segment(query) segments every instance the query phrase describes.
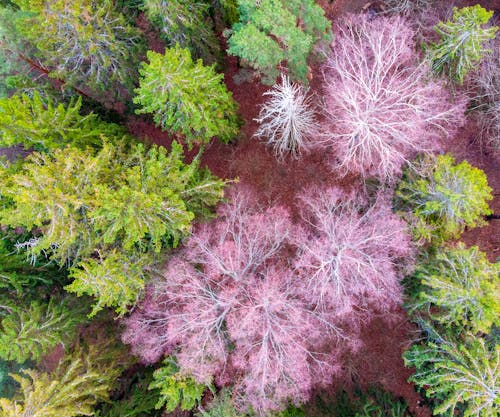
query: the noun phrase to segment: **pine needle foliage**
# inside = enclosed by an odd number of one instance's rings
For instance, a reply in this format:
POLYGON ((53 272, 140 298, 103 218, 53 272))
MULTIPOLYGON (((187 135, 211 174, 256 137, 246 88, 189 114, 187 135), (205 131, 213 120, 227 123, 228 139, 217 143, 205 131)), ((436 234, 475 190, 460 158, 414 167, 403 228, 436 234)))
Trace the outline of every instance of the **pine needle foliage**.
POLYGON ((0 98, 0 146, 9 146, 21 144, 27 149, 33 148, 41 151, 50 149, 61 148, 67 145, 71 145, 83 148, 87 146, 99 147, 102 143, 101 135, 120 138, 126 134, 118 125, 103 122, 93 113, 85 116, 80 114, 82 102, 80 98, 73 100, 67 105, 58 104, 49 98, 42 98, 36 90, 33 95, 29 96, 25 94, 12 96, 8 98, 0 98))
POLYGON ((449 78, 458 82, 463 83, 465 77, 469 72, 477 67, 481 59, 486 53, 492 52, 485 47, 487 41, 494 38, 498 27, 494 26, 486 26, 493 15, 493 11, 488 11, 478 4, 476 5, 459 9, 455 7, 453 10, 453 20, 445 22, 439 22, 435 29, 436 33, 440 36, 440 41, 434 44, 430 45, 428 52, 432 63, 432 67, 435 72, 439 74, 446 74, 449 78))
POLYGON ((312 0, 238 0, 240 21, 234 25, 228 33, 228 54, 237 56, 262 74, 264 83, 272 85, 276 80, 279 74, 278 65, 286 60, 289 74, 293 80, 307 83, 307 78, 309 71, 307 60, 319 42, 328 42, 331 38, 331 25, 324 15, 323 9, 312 0))
POLYGON ((37 0, 14 0, 15 4, 23 11, 31 13, 25 18, 20 20, 18 25, 24 37, 37 48, 37 56, 50 71, 50 75, 62 80, 72 86, 88 87, 93 90, 103 91, 112 86, 118 91, 116 85, 131 86, 135 74, 131 69, 136 67, 137 58, 142 46, 139 31, 128 23, 123 15, 117 11, 112 0, 55 0, 48 2, 37 0))
MULTIPOLYGON (((163 361, 163 366, 156 370, 153 375, 154 381, 150 384, 149 389, 158 389, 160 392, 160 398, 156 405, 157 410, 165 405, 165 410, 168 414, 173 411, 178 407, 184 411, 193 409, 196 405, 200 403, 207 386, 196 382, 194 378, 181 373, 180 369, 172 357, 168 357, 163 361)), ((210 384, 208 388, 212 389, 210 384)))
POLYGON ((483 417, 497 417, 500 404, 500 346, 497 345, 491 348, 481 338, 471 337, 466 343, 461 343, 444 341, 440 343, 427 342, 423 345, 415 345, 403 355, 405 365, 409 367, 415 367, 416 371, 410 378, 417 386, 426 390, 426 396, 440 399, 438 406, 434 408, 434 415, 453 416, 457 407, 463 406, 463 413, 464 417, 478 416, 483 417))
POLYGON ((19 394, 13 399, 0 399, 0 416, 5 417, 69 417, 85 415, 90 416, 94 415, 94 407, 98 401, 108 401, 110 392, 115 386, 118 378, 123 370, 125 351, 108 341, 85 348, 78 347, 70 354, 65 357, 54 372, 50 373, 29 369, 13 377, 21 386, 19 394))
POLYGON ((457 164, 451 155, 438 155, 436 159, 424 158, 417 162, 414 167, 408 169, 405 174, 397 192, 403 204, 409 207, 416 219, 414 231, 416 237, 436 242, 459 237, 466 227, 477 227, 485 224, 484 216, 492 213, 487 202, 493 198, 486 174, 481 170, 472 166, 465 160, 457 164))
POLYGON ((78 307, 70 297, 60 299, 52 298, 47 304, 36 300, 25 306, 16 306, 11 313, 0 322, 0 359, 11 360, 22 363, 29 359, 38 362, 46 354, 58 344, 71 343, 76 333, 77 325, 85 321, 85 314, 84 309, 78 307))
POLYGON ((450 330, 460 332, 469 331, 474 334, 481 333, 489 333, 493 325, 500 320, 500 263, 490 263, 485 254, 476 247, 467 248, 461 242, 457 247, 439 248, 436 254, 418 267, 413 277, 420 281, 420 292, 409 305, 411 311, 420 310, 428 311, 432 320, 436 321, 450 330))
POLYGON ((169 47, 173 47, 177 44, 181 47, 189 50, 194 58, 203 60, 205 65, 216 64, 221 61, 222 55, 220 45, 214 31, 213 24, 209 15, 209 3, 198 0, 144 0, 143 9, 147 18, 152 22, 153 26, 159 30, 162 38, 169 47))
POLYGON ((5 225, 39 230, 37 237, 26 243, 27 253, 34 256, 48 254, 49 258, 62 266, 69 266, 76 281, 67 288, 79 294, 88 293, 98 297, 97 311, 104 305, 115 305, 122 314, 126 305, 136 299, 144 285, 142 267, 148 258, 144 253, 157 253, 163 248, 174 246, 189 233, 194 215, 205 215, 222 198, 224 182, 212 176, 208 171, 200 169, 198 158, 188 165, 184 163, 182 146, 174 142, 170 153, 163 147, 146 148, 141 144, 127 147, 104 142, 100 150, 94 154, 72 147, 54 150, 51 154, 34 153, 27 158, 19 172, 12 174, 7 168, 1 171, 2 196, 12 202, 0 211, 0 221, 5 225))
POLYGON ((223 82, 223 75, 216 73, 213 67, 204 66, 200 60, 193 61, 188 50, 177 45, 172 48, 166 49, 164 55, 148 50, 147 57, 149 63, 143 63, 139 71, 141 75, 140 86, 135 91, 134 103, 138 104, 142 107, 135 112, 139 114, 152 113, 154 121, 161 129, 184 135, 189 148, 195 143, 202 144, 209 142, 211 138, 218 137, 221 141, 226 143, 237 136, 239 129, 239 124, 237 114, 237 104, 223 82))

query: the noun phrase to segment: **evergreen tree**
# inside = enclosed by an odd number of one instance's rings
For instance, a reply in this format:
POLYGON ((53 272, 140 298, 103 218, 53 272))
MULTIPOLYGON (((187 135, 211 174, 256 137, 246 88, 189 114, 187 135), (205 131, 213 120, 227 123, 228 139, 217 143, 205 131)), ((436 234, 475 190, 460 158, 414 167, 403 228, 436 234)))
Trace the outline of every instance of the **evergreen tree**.
POLYGON ((440 37, 440 41, 429 46, 429 55, 432 62, 432 68, 439 74, 444 73, 452 79, 462 83, 468 72, 476 67, 483 56, 490 51, 485 48, 485 44, 489 39, 493 39, 498 28, 495 26, 485 27, 493 15, 493 11, 488 11, 478 4, 476 5, 459 9, 455 7, 453 10, 453 20, 445 22, 439 22, 435 30, 440 37))
POLYGON ((500 314, 500 285, 498 279, 500 272, 500 263, 490 263, 484 253, 479 251, 478 247, 467 248, 461 243, 455 248, 444 248, 438 249, 436 255, 431 257, 428 261, 418 267, 413 278, 420 280, 420 292, 410 304, 411 311, 425 309, 431 314, 431 318, 450 329, 460 332, 468 330, 475 334, 479 332, 489 333, 493 324, 499 320, 500 314))
POLYGON ((98 401, 108 401, 110 392, 116 385, 117 380, 127 363, 124 349, 107 340, 85 348, 78 347, 70 354, 64 357, 55 371, 50 373, 29 369, 13 377, 21 386, 20 392, 12 399, 0 399, 0 416, 5 417, 69 417, 94 414, 94 406, 98 401))
POLYGON ((214 31, 213 24, 209 16, 209 4, 198 0, 144 0, 143 8, 146 16, 159 31, 162 38, 169 47, 174 47, 177 43, 180 47, 189 49, 193 57, 197 59, 202 59, 206 65, 219 63, 222 57, 219 42, 214 31))
POLYGON ((136 113, 153 113, 154 122, 163 129, 184 135, 189 146, 196 142, 202 144, 207 143, 212 137, 217 136, 222 142, 227 142, 238 134, 237 104, 223 82, 223 75, 215 72, 214 68, 204 66, 200 60, 193 62, 188 50, 180 48, 177 44, 174 48, 166 49, 164 54, 148 51, 147 56, 150 63, 143 63, 140 70, 141 78, 139 88, 135 90, 136 96, 134 102, 142 106, 136 113))
POLYGON ((415 367, 416 371, 410 378, 417 386, 426 390, 426 396, 438 399, 438 406, 434 408, 434 414, 453 416, 458 406, 463 404, 463 413, 464 417, 478 416, 483 417, 496 417, 500 404, 500 386, 498 382, 500 365, 500 346, 488 347, 483 339, 471 337, 466 344, 443 340, 439 343, 429 342, 423 345, 415 345, 404 354, 405 366, 415 367))
POLYGON ((104 90, 119 83, 128 87, 135 75, 132 69, 136 67, 137 57, 141 44, 140 32, 128 23, 123 15, 116 10, 112 0, 56 0, 48 2, 37 0, 12 0, 21 10, 28 13, 17 22, 23 36, 36 47, 38 56, 51 75, 73 86, 88 87, 94 90, 104 90))
POLYGON ((36 300, 27 305, 18 305, 12 308, 12 312, 4 317, 0 324, 0 359, 11 360, 22 363, 29 359, 39 361, 44 354, 50 353, 50 350, 60 343, 71 342, 76 333, 77 325, 85 320, 84 310, 67 297, 62 299, 52 298, 47 304, 36 300))
POLYGON ((38 150, 46 150, 54 148, 60 148, 70 144, 79 147, 93 146, 98 147, 102 145, 102 135, 112 138, 122 138, 125 134, 124 130, 117 125, 103 122, 94 113, 84 116, 80 114, 81 106, 81 98, 75 101, 71 101, 67 106, 56 104, 51 98, 42 98, 36 90, 31 97, 24 94, 20 96, 15 95, 8 98, 0 98, 0 146, 11 146, 17 144, 23 144, 25 149, 34 148, 38 150))
POLYGON ((45 253, 61 266, 68 265, 75 281, 68 289, 79 294, 86 293, 99 297, 95 312, 105 305, 113 305, 123 314, 127 305, 136 299, 144 285, 143 265, 148 259, 144 252, 158 252, 163 248, 177 245, 180 239, 189 233, 191 223, 195 215, 206 215, 222 196, 224 182, 211 176, 208 171, 200 169, 198 158, 189 165, 183 162, 182 147, 174 142, 170 154, 165 148, 153 146, 148 151, 140 144, 128 148, 106 142, 95 155, 75 148, 57 149, 51 154, 34 153, 28 157, 19 172, 12 174, 7 167, 0 172, 3 199, 11 202, 0 211, 0 222, 11 227, 23 227, 27 230, 37 229, 37 236, 24 244, 28 254, 36 256, 45 253))
POLYGON ((476 227, 486 224, 483 216, 492 213, 487 202, 493 198, 486 175, 483 171, 470 165, 467 160, 455 165, 455 159, 450 155, 439 155, 436 159, 425 158, 417 162, 414 167, 407 170, 397 192, 403 204, 411 210, 416 219, 414 231, 417 238, 423 238, 437 242, 452 238, 457 237, 464 231, 465 227, 476 227))
POLYGON ((273 84, 280 73, 277 66, 286 59, 290 78, 306 83, 309 70, 307 63, 307 58, 319 42, 331 40, 331 24, 326 18, 322 9, 312 0, 238 0, 240 21, 234 25, 229 34, 229 44, 228 53, 239 57, 263 75, 263 82, 267 84, 273 84))

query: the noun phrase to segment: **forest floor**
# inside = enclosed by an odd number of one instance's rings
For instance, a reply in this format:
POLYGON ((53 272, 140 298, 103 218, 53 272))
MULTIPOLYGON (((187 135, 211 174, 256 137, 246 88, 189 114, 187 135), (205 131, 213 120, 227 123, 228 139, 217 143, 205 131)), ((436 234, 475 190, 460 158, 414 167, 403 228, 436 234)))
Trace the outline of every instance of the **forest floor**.
MULTIPOLYGON (((295 198, 305 188, 317 188, 321 186, 339 186, 348 188, 356 185, 356 179, 335 177, 323 162, 320 154, 309 154, 296 161, 288 160, 279 163, 270 150, 252 137, 258 125, 254 120, 258 115, 260 106, 264 100, 263 93, 269 89, 253 79, 238 67, 236 58, 229 56, 226 60, 225 81, 239 105, 239 112, 244 122, 240 136, 233 144, 224 145, 214 140, 204 151, 202 161, 215 175, 228 179, 237 179, 241 182, 252 187, 263 202, 270 202, 288 207, 292 214, 296 215, 295 198)), ((429 417, 431 413, 422 398, 407 381, 412 371, 405 367, 401 356, 417 333, 416 328, 409 322, 402 308, 374 318, 361 331, 363 344, 355 356, 344 363, 343 376, 334 382, 328 392, 317 393, 322 400, 333 398, 335 392, 354 386, 362 388, 374 385, 381 385, 396 396, 405 398, 413 417, 429 417)), ((458 132, 448 150, 459 160, 466 159, 473 165, 485 171, 495 194, 491 206, 496 214, 500 214, 500 157, 482 152, 478 137, 478 130, 474 120, 469 117, 466 125, 458 132)), ((476 245, 487 252, 492 262, 500 256, 500 220, 492 219, 487 226, 467 231, 462 238, 469 245, 476 245)), ((144 139, 167 146, 173 138, 143 118, 130 117, 128 125, 132 133, 144 139)), ((324 0, 319 2, 324 8, 328 17, 333 21, 344 13, 358 12, 368 8, 368 0, 324 0)), ((311 93, 319 95, 321 85, 319 72, 313 67, 312 72, 316 77, 311 80, 311 93)), ((487 0, 480 3, 485 7, 498 10, 500 6, 500 0, 487 0)), ((161 52, 164 46, 151 34, 150 47, 161 52)), ((307 415, 317 415, 314 399, 306 409, 307 415)), ((451 10, 451 1, 439 0, 442 10, 451 10)), ((464 0, 454 2, 459 7, 478 3, 464 0)), ((196 149, 189 153, 191 157, 195 155, 196 149)))

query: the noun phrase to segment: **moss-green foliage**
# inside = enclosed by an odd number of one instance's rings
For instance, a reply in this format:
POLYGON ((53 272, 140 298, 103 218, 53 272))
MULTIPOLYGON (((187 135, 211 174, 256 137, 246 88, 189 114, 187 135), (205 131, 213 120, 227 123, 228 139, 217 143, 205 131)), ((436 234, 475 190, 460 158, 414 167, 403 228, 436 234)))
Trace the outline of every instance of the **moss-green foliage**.
POLYGON ((428 342, 421 345, 415 345, 403 355, 406 366, 415 367, 416 371, 409 379, 419 387, 425 388, 427 396, 438 399, 438 404, 433 410, 435 415, 440 414, 452 417, 458 407, 462 408, 464 417, 478 416, 483 417, 497 417, 500 404, 500 386, 499 382, 500 370, 500 346, 497 345, 490 347, 481 338, 469 336, 465 342, 449 341, 444 340, 440 343, 428 342))
POLYGON ((490 51, 485 48, 485 44, 489 39, 493 39, 498 28, 497 26, 486 27, 493 14, 493 11, 488 11, 478 4, 477 5, 459 9, 455 7, 453 11, 453 17, 452 21, 440 22, 434 29, 440 37, 440 41, 430 46, 428 50, 432 64, 432 68, 439 74, 444 73, 450 78, 462 83, 468 72, 476 67, 483 56, 490 51))
POLYGON ((30 369, 12 377, 22 386, 19 392, 13 399, 0 399, 0 416, 5 417, 24 417, 29 415, 35 417, 69 417, 94 414, 94 407, 97 402, 108 400, 110 391, 116 386, 118 378, 127 363, 126 358, 126 352, 118 345, 108 340, 85 347, 78 347, 70 354, 64 357, 55 371, 50 373, 30 369))
POLYGON ((162 39, 166 41, 168 47, 172 47, 177 44, 181 47, 189 50, 194 58, 201 59, 207 65, 220 63, 222 55, 218 39, 215 34, 212 21, 209 15, 209 4, 199 0, 144 0, 143 8, 146 16, 159 31, 162 39))
POLYGON ((460 332, 464 331, 489 333, 493 324, 500 319, 500 263, 490 263, 485 254, 476 247, 467 248, 462 243, 455 248, 440 248, 435 255, 429 257, 426 262, 418 266, 412 278, 420 281, 420 291, 409 304, 412 311, 421 310, 427 311, 432 319, 449 329, 454 329, 460 332))
POLYGON ((229 34, 229 44, 228 53, 239 57, 263 75, 263 82, 267 84, 273 84, 279 74, 278 65, 286 59, 289 74, 292 79, 307 83, 308 70, 307 59, 317 43, 321 41, 328 41, 331 37, 331 23, 327 20, 321 7, 316 4, 314 0, 238 0, 240 21, 234 25, 229 34))
POLYGON ((71 85, 89 87, 94 90, 104 90, 119 83, 128 87, 133 79, 141 44, 139 31, 127 22, 124 16, 116 10, 113 0, 96 1, 92 0, 57 0, 46 2, 35 0, 12 0, 23 11, 31 13, 28 17, 20 18, 17 25, 24 37, 37 48, 36 55, 50 71, 51 76, 58 78, 71 85))
POLYGON ((335 401, 331 401, 330 396, 323 398, 320 394, 316 398, 316 404, 313 406, 323 415, 333 417, 410 417, 406 403, 401 399, 395 398, 394 396, 380 388, 375 386, 363 391, 357 389, 350 395, 343 391, 339 392, 335 397, 335 401))
MULTIPOLYGON (((183 410, 191 410, 200 402, 207 387, 206 385, 197 383, 193 377, 187 376, 181 373, 174 359, 168 356, 163 363, 163 366, 156 370, 153 375, 154 380, 149 387, 151 389, 158 389, 160 393, 160 397, 156 405, 158 409, 164 406, 167 413, 172 411, 179 407, 183 410)), ((210 385, 208 388, 213 389, 210 385)))
POLYGON ((37 150, 45 150, 64 147, 69 144, 80 147, 91 146, 98 147, 102 145, 101 135, 120 138, 126 134, 118 125, 102 122, 94 113, 84 116, 80 114, 81 104, 81 98, 75 101, 71 101, 68 105, 56 104, 49 98, 42 98, 36 91, 31 97, 24 94, 20 96, 15 95, 8 98, 0 98, 0 146, 11 146, 17 144, 23 144, 26 149, 33 148, 37 150))
POLYGON ((238 0, 210 0, 211 7, 216 15, 219 14, 221 17, 225 25, 230 26, 237 22, 239 19, 238 0))
POLYGON ((127 381, 127 385, 124 391, 120 390, 117 395, 113 395, 110 402, 102 404, 99 411, 95 415, 95 417, 161 417, 163 413, 155 408, 158 401, 159 394, 157 390, 148 390, 148 387, 152 380, 152 372, 148 371, 145 372, 137 371, 131 381, 127 381))
POLYGON ((217 136, 221 141, 226 142, 237 136, 239 128, 237 113, 237 104, 223 82, 223 75, 216 73, 213 67, 204 66, 200 60, 193 62, 188 50, 176 46, 165 50, 164 55, 148 50, 147 57, 150 63, 142 63, 140 86, 136 91, 134 102, 142 106, 136 113, 152 113, 155 123, 163 129, 184 135, 189 146, 195 142, 202 144, 207 143, 212 137, 217 136))
MULTIPOLYGON (((232 397, 232 392, 229 388, 225 388, 215 395, 213 399, 206 408, 202 407, 199 408, 199 412, 195 415, 198 417, 243 417, 247 414, 243 414, 237 411, 232 397)), ((294 417, 303 417, 299 415, 294 417)))
POLYGON ((163 248, 177 245, 180 239, 189 233, 195 215, 203 215, 222 198, 224 182, 211 176, 207 171, 201 170, 197 159, 188 165, 183 162, 182 146, 174 142, 169 153, 162 147, 154 146, 147 150, 140 143, 129 148, 105 142, 96 154, 70 147, 54 150, 52 154, 34 153, 27 158, 18 172, 13 174, 7 168, 0 171, 2 197, 10 202, 0 212, 0 224, 37 230, 37 236, 26 244, 28 254, 38 256, 45 253, 61 266, 69 265, 75 281, 68 289, 79 294, 85 293, 97 296, 99 300, 93 314, 105 305, 114 305, 123 314, 128 304, 136 300, 144 284, 142 267, 148 258, 143 254, 159 252, 163 248))
POLYGON ((71 343, 76 333, 77 325, 85 321, 85 311, 73 298, 67 297, 62 299, 52 298, 47 304, 35 300, 26 306, 26 300, 22 305, 14 306, 9 314, 4 317, 0 323, 0 358, 7 360, 13 360, 21 364, 29 359, 38 361, 53 348, 60 343, 64 345, 66 341, 71 343))
POLYGON ((481 170, 472 166, 466 161, 456 164, 454 158, 450 155, 441 155, 434 159, 426 158, 416 163, 415 167, 406 171, 397 193, 404 205, 411 210, 416 219, 414 233, 417 238, 423 238, 430 241, 437 242, 459 237, 466 227, 477 227, 485 224, 484 215, 492 214, 487 202, 493 198, 491 193, 492 189, 488 185, 486 174, 481 170))

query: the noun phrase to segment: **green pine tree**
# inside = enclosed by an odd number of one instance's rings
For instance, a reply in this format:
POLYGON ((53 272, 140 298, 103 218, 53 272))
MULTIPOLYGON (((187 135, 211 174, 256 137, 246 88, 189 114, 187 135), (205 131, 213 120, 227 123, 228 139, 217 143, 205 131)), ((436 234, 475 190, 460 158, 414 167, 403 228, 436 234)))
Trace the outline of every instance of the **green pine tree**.
POLYGON ((328 42, 331 38, 331 24, 325 16, 322 8, 316 4, 314 0, 238 0, 240 21, 233 26, 232 30, 228 32, 229 38, 229 44, 228 53, 239 57, 263 75, 263 82, 267 84, 274 84, 279 74, 278 65, 286 60, 290 77, 294 80, 306 83, 309 71, 307 59, 319 42, 328 42))
POLYGON ((499 322, 500 316, 500 284, 498 279, 500 272, 500 263, 489 263, 485 253, 479 251, 478 247, 467 248, 461 243, 455 248, 440 248, 435 255, 419 266, 414 274, 414 279, 420 280, 420 292, 409 305, 411 310, 428 310, 432 319, 451 330, 460 333, 464 331, 469 331, 475 334, 479 332, 489 333, 493 325, 499 322))
POLYGON ((226 142, 237 136, 239 128, 236 103, 227 89, 223 82, 223 75, 215 72, 214 68, 204 66, 200 60, 193 62, 188 50, 177 47, 166 49, 164 55, 148 50, 147 57, 150 63, 142 63, 140 85, 136 92, 134 102, 142 107, 135 112, 139 114, 152 113, 155 123, 163 129, 184 135, 189 146, 194 143, 205 144, 213 137, 218 137, 221 141, 226 142))
POLYGON ((81 88, 85 87, 101 92, 105 90, 119 92, 118 85, 131 87, 134 77, 138 54, 142 47, 142 39, 138 30, 127 22, 124 16, 117 11, 112 0, 55 0, 48 2, 37 0, 12 0, 22 11, 30 13, 18 21, 17 26, 22 34, 37 50, 36 55, 50 72, 51 76, 62 80, 67 84, 81 88))
POLYGON ((490 51, 484 47, 487 41, 494 38, 498 27, 494 26, 486 27, 493 14, 493 11, 488 11, 478 4, 476 5, 459 9, 455 7, 453 10, 453 20, 445 22, 439 22, 435 30, 440 37, 440 41, 431 45, 428 50, 432 65, 433 70, 440 74, 445 74, 450 78, 462 83, 465 77, 469 71, 475 69, 483 56, 490 51))
POLYGON ((477 227, 485 224, 484 215, 492 214, 487 202, 493 198, 491 193, 492 189, 488 185, 486 174, 481 170, 472 166, 466 161, 456 164, 454 158, 450 155, 439 155, 436 159, 425 158, 416 163, 414 167, 407 170, 399 187, 397 194, 405 206, 411 210, 416 219, 414 230, 416 237, 436 242, 459 237, 466 227, 477 227))
POLYGON ((152 258, 147 253, 158 253, 161 249, 176 246, 190 231, 191 223, 196 215, 206 216, 210 210, 223 196, 224 181, 215 178, 206 170, 200 169, 198 158, 190 164, 184 164, 182 147, 174 141, 171 152, 162 147, 153 146, 146 150, 141 143, 129 147, 106 143, 94 154, 72 147, 54 150, 51 154, 34 153, 27 158, 18 172, 13 173, 8 168, 0 169, 0 178, 3 199, 10 201, 0 211, 0 222, 13 228, 22 227, 27 230, 37 229, 37 236, 23 244, 29 255, 38 256, 45 253, 61 266, 69 266, 71 275, 75 280, 67 289, 78 294, 90 294, 98 297, 94 313, 104 306, 115 306, 120 313, 124 313, 127 306, 136 300, 144 285, 146 263, 152 258))
POLYGON ((470 337, 466 343, 459 343, 452 341, 445 341, 438 343, 428 342, 422 345, 415 345, 404 354, 405 365, 416 369, 415 373, 409 379, 419 387, 425 389, 427 397, 438 399, 438 404, 433 410, 435 415, 455 416, 455 411, 459 405, 463 408, 464 417, 478 416, 483 417, 497 417, 500 404, 500 386, 499 382, 500 370, 500 346, 489 347, 481 338, 470 337))
POLYGON ((209 4, 199 0, 144 0, 143 8, 146 16, 159 31, 162 38, 169 47, 173 47, 177 44, 183 48, 188 48, 194 58, 203 60, 204 64, 208 65, 213 64, 220 64, 222 56, 220 45, 213 28, 213 23, 209 15, 209 4))
POLYGON ((26 149, 46 150, 56 148, 61 148, 67 145, 72 145, 83 148, 87 146, 98 147, 102 145, 101 135, 111 138, 122 138, 126 135, 124 129, 115 124, 102 122, 94 113, 84 116, 80 114, 81 106, 81 98, 75 101, 71 101, 68 105, 57 104, 49 98, 42 98, 36 90, 32 96, 24 95, 19 96, 15 95, 8 98, 0 98, 0 146, 11 146, 17 144, 23 144, 26 149))

